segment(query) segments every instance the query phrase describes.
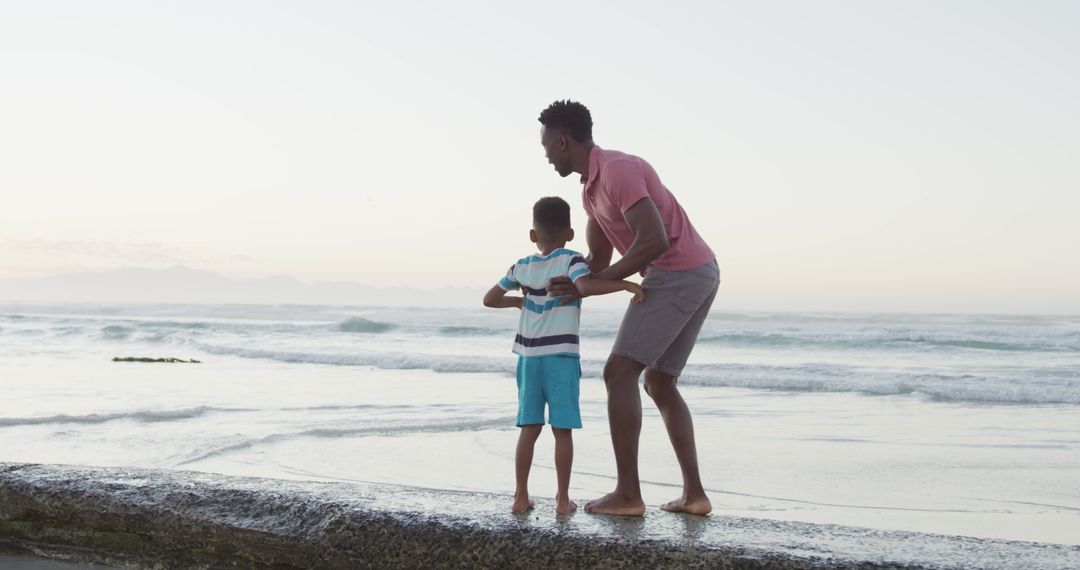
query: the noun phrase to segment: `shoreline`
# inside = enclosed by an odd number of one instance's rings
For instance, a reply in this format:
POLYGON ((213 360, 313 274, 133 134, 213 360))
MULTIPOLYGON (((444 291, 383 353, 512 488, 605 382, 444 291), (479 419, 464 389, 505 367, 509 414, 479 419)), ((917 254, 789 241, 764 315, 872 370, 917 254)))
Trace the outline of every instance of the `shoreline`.
POLYGON ((0 463, 0 549, 80 562, 172 568, 206 566, 303 568, 396 567, 579 567, 872 568, 934 568, 957 567, 1004 568, 1057 568, 1080 564, 1080 546, 982 539, 726 516, 694 517, 649 511, 643 520, 593 516, 583 513, 556 518, 550 501, 538 501, 538 509, 520 517, 507 512, 508 496, 377 485, 302 482, 163 470, 0 463))

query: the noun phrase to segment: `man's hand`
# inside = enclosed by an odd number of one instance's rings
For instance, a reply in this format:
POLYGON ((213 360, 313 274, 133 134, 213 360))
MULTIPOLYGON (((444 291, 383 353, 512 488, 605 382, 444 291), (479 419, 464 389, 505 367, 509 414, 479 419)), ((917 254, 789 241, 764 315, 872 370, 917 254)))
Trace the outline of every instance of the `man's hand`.
POLYGON ((563 297, 560 301, 560 305, 564 305, 582 297, 576 287, 575 287, 568 276, 558 276, 550 279, 547 288, 548 293, 553 297, 563 297))
POLYGON ((627 291, 631 292, 633 295, 632 301, 635 303, 639 303, 645 300, 645 292, 641 285, 632 282, 628 282, 626 287, 627 291))

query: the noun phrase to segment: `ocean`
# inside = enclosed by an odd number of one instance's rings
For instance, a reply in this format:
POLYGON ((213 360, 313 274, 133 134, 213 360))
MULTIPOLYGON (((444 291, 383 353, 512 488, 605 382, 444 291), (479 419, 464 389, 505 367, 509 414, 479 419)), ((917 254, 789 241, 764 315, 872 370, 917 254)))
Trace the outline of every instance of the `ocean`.
MULTIPOLYGON (((513 339, 517 315, 513 310, 358 307, 353 306, 1 304, 0 315, 0 461, 156 468, 313 481, 350 481, 459 492, 506 493, 509 510, 516 436, 513 339), (200 364, 113 362, 112 357, 170 357, 200 360, 200 364)), ((863 314, 743 312, 712 314, 680 382, 694 416, 704 481, 717 514, 1075 545, 1080 543, 1080 316, 863 314)), ((585 428, 577 432, 572 497, 580 501, 608 492, 614 480, 601 370, 622 313, 585 304, 582 327, 582 407, 585 428)), ((651 508, 679 494, 679 471, 659 417, 646 396, 640 466, 646 502, 651 508)), ((530 487, 537 496, 553 495, 555 486, 550 435, 539 444, 530 487)))

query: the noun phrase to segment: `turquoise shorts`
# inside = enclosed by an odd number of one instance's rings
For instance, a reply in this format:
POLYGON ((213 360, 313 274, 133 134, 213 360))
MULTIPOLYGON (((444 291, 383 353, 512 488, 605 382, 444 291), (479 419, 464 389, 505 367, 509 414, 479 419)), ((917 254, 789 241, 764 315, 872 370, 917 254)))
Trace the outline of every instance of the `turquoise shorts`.
POLYGON ((522 426, 549 423, 554 428, 573 429, 582 427, 579 404, 579 390, 581 373, 579 357, 569 356, 545 356, 531 357, 519 356, 517 367, 518 407, 517 426, 522 426), (545 405, 547 405, 549 421, 545 423, 545 405))

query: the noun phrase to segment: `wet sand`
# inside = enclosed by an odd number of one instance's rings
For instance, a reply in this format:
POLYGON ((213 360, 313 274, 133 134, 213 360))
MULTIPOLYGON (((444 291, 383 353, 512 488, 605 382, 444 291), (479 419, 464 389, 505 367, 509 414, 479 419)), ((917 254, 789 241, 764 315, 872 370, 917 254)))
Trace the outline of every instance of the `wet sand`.
POLYGON ((97 564, 90 564, 62 561, 26 555, 10 555, 0 554, 0 568, 7 570, 88 570, 109 568, 108 566, 97 564))
POLYGON ((557 518, 550 500, 539 500, 537 510, 518 516, 507 513, 508 495, 381 485, 305 482, 159 470, 0 464, 0 539, 10 544, 34 544, 36 550, 53 555, 78 556, 80 560, 180 568, 201 565, 275 565, 300 568, 395 567, 526 567, 532 565, 570 567, 895 568, 1063 568, 1080 566, 1080 547, 725 516, 693 517, 650 510, 642 520, 576 514, 557 518))

